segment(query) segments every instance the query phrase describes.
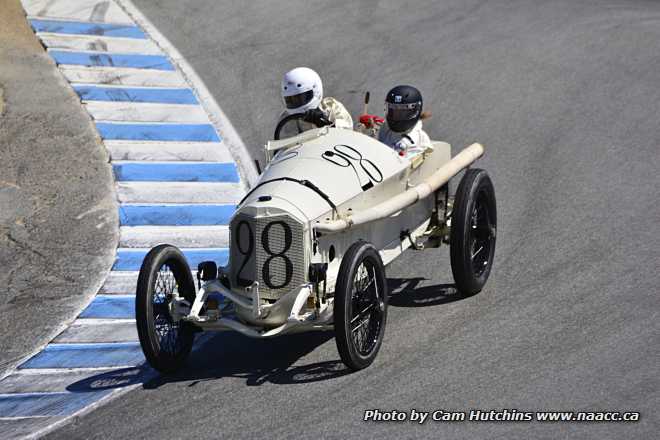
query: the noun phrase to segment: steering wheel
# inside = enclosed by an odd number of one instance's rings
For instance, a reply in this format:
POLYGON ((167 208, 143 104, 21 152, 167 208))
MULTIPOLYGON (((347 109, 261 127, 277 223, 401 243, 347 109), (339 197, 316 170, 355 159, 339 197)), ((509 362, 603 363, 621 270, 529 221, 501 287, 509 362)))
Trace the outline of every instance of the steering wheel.
MULTIPOLYGON (((274 135, 274 140, 280 140, 281 131, 284 126, 291 121, 296 120, 301 120, 305 118, 305 113, 294 113, 296 114, 291 114, 282 119, 277 125, 274 135)), ((319 128, 332 124, 328 119, 324 118, 320 121, 322 125, 314 124, 319 128)))

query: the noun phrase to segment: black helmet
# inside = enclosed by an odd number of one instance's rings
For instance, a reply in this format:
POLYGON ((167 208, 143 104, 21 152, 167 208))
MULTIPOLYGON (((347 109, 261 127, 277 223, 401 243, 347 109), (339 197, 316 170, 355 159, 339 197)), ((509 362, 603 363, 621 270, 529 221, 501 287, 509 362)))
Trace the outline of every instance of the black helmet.
POLYGON ((390 90, 386 97, 386 116, 387 122, 391 130, 399 133, 407 131, 414 127, 421 115, 423 103, 421 93, 414 87, 406 85, 399 85, 390 90))

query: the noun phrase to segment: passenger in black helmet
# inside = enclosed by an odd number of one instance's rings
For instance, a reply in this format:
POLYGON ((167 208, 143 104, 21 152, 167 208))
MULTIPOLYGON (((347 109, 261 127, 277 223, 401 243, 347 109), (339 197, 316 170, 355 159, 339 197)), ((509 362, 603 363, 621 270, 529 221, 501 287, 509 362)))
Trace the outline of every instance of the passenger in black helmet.
POLYGON ((397 151, 401 156, 410 157, 420 153, 432 146, 430 138, 422 128, 421 116, 422 116, 423 101, 420 91, 414 87, 406 85, 399 85, 389 91, 385 100, 386 123, 381 127, 378 133, 378 140, 386 144, 397 151))

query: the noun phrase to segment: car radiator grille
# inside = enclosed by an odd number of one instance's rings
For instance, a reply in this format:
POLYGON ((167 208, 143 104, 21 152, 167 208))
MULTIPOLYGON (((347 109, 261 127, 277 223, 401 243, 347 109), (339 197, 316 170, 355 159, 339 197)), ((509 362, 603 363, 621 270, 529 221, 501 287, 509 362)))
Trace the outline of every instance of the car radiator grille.
POLYGON ((284 294, 305 282, 304 234, 303 225, 290 217, 286 215, 263 217, 253 217, 239 214, 233 220, 230 226, 231 240, 231 248, 230 252, 231 264, 230 280, 233 287, 241 288, 252 284, 255 280, 259 282, 261 297, 267 299, 278 299, 284 294))

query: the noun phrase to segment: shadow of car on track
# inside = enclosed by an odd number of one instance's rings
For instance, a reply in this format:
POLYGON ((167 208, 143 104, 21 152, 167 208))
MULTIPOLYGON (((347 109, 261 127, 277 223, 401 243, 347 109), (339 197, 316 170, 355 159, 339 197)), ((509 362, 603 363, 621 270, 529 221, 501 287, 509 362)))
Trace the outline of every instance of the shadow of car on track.
POLYGON ((152 379, 155 375, 154 370, 144 364, 140 366, 123 368, 99 373, 73 383, 66 387, 67 391, 75 393, 83 393, 104 391, 122 388, 133 385, 140 384, 152 379))
POLYGON ((198 339, 185 368, 177 373, 165 375, 160 374, 146 365, 132 368, 123 368, 107 372, 103 372, 76 382, 67 387, 67 391, 79 393, 106 391, 139 384, 145 389, 156 389, 168 383, 181 382, 190 382, 188 386, 193 387, 202 382, 220 379, 225 377, 244 378, 248 386, 256 386, 267 382, 277 384, 297 384, 327 380, 351 373, 340 360, 328 361, 292 366, 300 359, 334 337, 334 333, 318 331, 265 340, 253 339, 234 332, 211 334, 202 341, 198 339))
MULTIPOLYGON (((218 380, 225 377, 244 378, 248 386, 257 386, 265 383, 282 384, 300 384, 334 379, 351 373, 339 359, 293 366, 299 360, 334 338, 334 332, 312 332, 288 335, 284 337, 261 340, 247 337, 234 332, 210 333, 196 340, 196 348, 191 355, 185 368, 176 374, 160 375, 148 366, 121 369, 101 373, 70 385, 66 389, 72 392, 87 392, 108 390, 139 384, 145 389, 155 389, 169 383, 180 382, 190 382, 188 386, 192 387, 206 381, 218 380)), ((390 292, 389 305, 393 307, 430 307, 462 300, 471 297, 457 291, 454 284, 443 284, 420 286, 427 279, 419 278, 388 278, 388 284, 390 292)))
POLYGON ((188 386, 193 387, 204 381, 220 379, 224 377, 245 378, 247 386, 257 386, 267 382, 275 384, 297 384, 327 380, 351 373, 339 360, 329 361, 293 366, 297 361, 334 337, 333 332, 314 332, 288 335, 285 337, 259 340, 231 332, 225 332, 214 335, 205 342, 203 348, 192 353, 185 369, 173 375, 162 375, 144 384, 145 389, 157 388, 171 382, 191 382, 188 386))
POLYGON ((388 305, 395 307, 429 307, 453 302, 463 300, 475 295, 467 295, 463 294, 457 290, 455 284, 440 284, 425 286, 420 286, 420 284, 428 279, 418 277, 416 278, 388 278, 388 285, 390 293, 388 305))

